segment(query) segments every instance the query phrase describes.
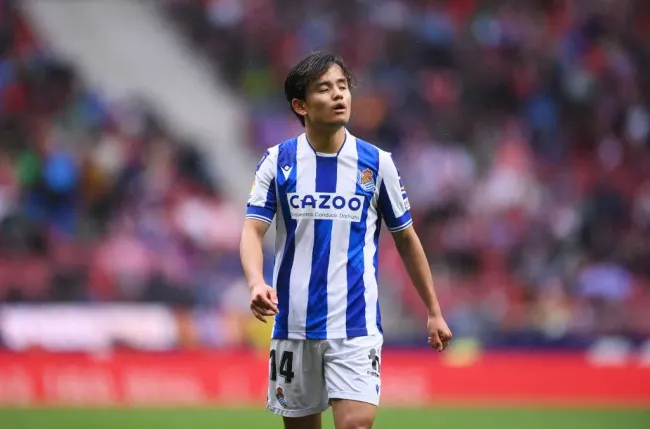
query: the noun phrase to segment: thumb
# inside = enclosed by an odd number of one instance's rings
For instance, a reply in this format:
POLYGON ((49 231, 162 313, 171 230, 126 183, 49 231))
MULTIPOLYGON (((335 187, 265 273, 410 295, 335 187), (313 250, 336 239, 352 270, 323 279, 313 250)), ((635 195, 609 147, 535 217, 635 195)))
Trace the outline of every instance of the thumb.
POLYGON ((443 345, 438 332, 436 330, 432 332, 431 331, 429 338, 429 344, 434 347, 439 351, 442 351, 443 345))
POLYGON ((276 290, 273 288, 269 288, 268 295, 268 296, 273 303, 277 305, 278 304, 278 300, 276 290))

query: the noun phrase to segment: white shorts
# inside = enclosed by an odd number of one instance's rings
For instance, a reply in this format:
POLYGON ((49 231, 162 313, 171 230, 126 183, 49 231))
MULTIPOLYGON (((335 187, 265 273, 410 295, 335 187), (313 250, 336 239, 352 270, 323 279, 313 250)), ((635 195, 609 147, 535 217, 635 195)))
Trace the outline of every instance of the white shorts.
POLYGON ((347 339, 313 340, 271 340, 269 385, 267 401, 267 410, 286 417, 300 417, 320 413, 328 409, 330 399, 349 399, 378 405, 381 385, 380 376, 381 367, 380 358, 383 339, 382 334, 347 339))

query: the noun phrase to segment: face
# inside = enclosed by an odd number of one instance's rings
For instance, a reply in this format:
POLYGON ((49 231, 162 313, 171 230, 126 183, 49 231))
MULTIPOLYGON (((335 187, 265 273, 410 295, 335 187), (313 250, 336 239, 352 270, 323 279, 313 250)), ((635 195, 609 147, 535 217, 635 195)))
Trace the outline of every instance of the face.
POLYGON ((346 125, 350 118, 351 94, 347 80, 340 66, 334 63, 326 72, 309 84, 306 90, 305 101, 293 99, 293 106, 295 111, 306 116, 306 122, 315 126, 338 127, 346 125))

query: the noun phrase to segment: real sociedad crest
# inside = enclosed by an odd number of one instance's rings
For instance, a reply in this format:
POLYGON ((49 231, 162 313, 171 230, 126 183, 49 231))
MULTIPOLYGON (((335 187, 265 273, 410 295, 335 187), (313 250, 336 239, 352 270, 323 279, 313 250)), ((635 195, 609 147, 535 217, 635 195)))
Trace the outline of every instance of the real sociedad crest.
POLYGON ((375 181, 373 175, 373 170, 367 168, 362 171, 358 171, 358 176, 357 181, 361 188, 370 193, 374 193, 376 188, 375 181))
POLYGON ((287 403, 285 398, 284 395, 282 387, 278 387, 276 390, 276 397, 278 401, 282 406, 286 408, 287 407, 287 403))

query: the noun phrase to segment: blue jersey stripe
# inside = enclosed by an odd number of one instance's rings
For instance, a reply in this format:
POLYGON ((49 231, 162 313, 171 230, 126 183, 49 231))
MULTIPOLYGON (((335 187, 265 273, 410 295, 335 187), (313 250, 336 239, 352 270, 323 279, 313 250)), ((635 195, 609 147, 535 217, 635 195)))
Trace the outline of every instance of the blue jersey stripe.
POLYGON ((288 339, 288 327, 290 292, 290 285, 291 271, 293 266, 295 251, 295 234, 297 225, 297 221, 291 218, 287 197, 287 193, 295 192, 296 188, 296 174, 297 168, 293 168, 286 180, 281 170, 284 166, 294 166, 296 162, 297 138, 283 143, 279 147, 277 170, 276 176, 280 207, 283 214, 283 218, 286 230, 286 238, 282 260, 281 259, 276 285, 276 292, 278 296, 278 306, 279 313, 275 319, 275 326, 273 334, 274 339, 288 339))
POLYGON ((367 228, 366 229, 367 212, 370 201, 366 198, 364 201, 364 206, 360 222, 352 225, 350 235, 347 268, 347 281, 348 285, 346 319, 346 334, 348 338, 367 335, 366 317, 365 286, 363 279, 365 269, 364 262, 364 241, 367 228))
POLYGON ((274 214, 277 209, 276 187, 275 180, 276 179, 272 179, 269 185, 268 191, 267 192, 266 201, 264 205, 264 207, 270 210, 273 210, 274 214))
MULTIPOLYGON (((309 285, 306 325, 306 339, 327 339, 327 319, 328 309, 327 302, 328 270, 330 259, 332 220, 316 219, 314 223, 314 243, 312 255, 312 264, 309 285)), ((316 192, 336 192, 338 157, 316 156, 316 192)))
POLYGON ((410 212, 408 211, 398 217, 395 214, 388 193, 385 183, 382 181, 380 188, 378 203, 380 211, 383 215, 385 217, 388 228, 391 232, 396 232, 401 230, 412 223, 410 212))
MULTIPOLYGON (((382 220, 381 216, 379 216, 376 223, 376 228, 374 236, 375 253, 373 258, 373 262, 375 271, 375 279, 378 288, 379 282, 379 265, 378 261, 379 251, 379 240, 382 220)), ((383 331, 381 321, 381 314, 380 309, 379 298, 378 296, 376 306, 376 322, 379 332, 383 334, 383 331)))
MULTIPOLYGON (((352 223, 351 225, 348 251, 347 276, 348 291, 347 295, 346 328, 348 338, 368 335, 366 319, 365 285, 363 279, 365 268, 364 253, 367 217, 370 203, 374 191, 365 189, 358 183, 356 193, 365 196, 363 210, 360 222, 352 223)), ((358 167, 359 172, 369 169, 373 172, 373 180, 376 181, 379 164, 379 151, 374 147, 357 139, 358 167)))

